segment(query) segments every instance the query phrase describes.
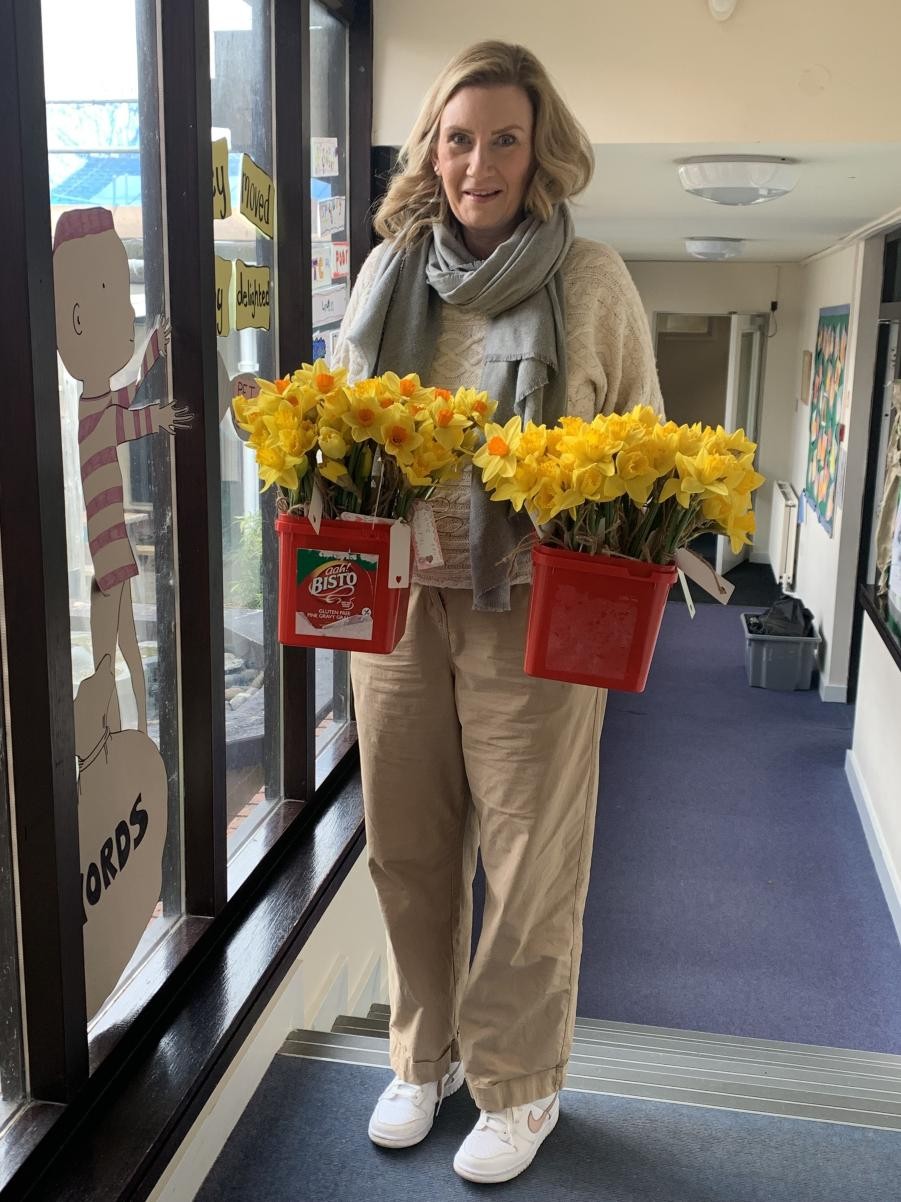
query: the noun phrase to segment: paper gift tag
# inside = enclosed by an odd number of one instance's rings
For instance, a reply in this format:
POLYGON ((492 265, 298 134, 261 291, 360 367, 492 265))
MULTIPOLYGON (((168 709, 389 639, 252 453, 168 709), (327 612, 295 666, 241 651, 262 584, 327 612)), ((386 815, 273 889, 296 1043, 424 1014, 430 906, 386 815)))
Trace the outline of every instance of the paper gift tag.
POLYGON ((683 591, 684 597, 691 619, 694 619, 696 612, 696 608, 689 589, 685 573, 679 568, 678 573, 679 580, 683 591))
POLYGON ((735 586, 720 576, 709 562, 687 548, 682 548, 676 553, 675 560, 677 568, 723 605, 729 602, 735 586))
POLYGON ((316 533, 319 535, 324 508, 324 501, 322 493, 317 482, 314 478, 312 497, 307 512, 307 516, 316 533))
POLYGON ((393 589, 406 588, 409 584, 410 553, 411 545, 411 528, 406 522, 396 521, 391 528, 389 543, 388 588, 393 589))
POLYGON ((422 502, 418 502, 413 506, 412 519, 412 535, 416 569, 425 570, 445 566, 437 526, 431 506, 422 502))

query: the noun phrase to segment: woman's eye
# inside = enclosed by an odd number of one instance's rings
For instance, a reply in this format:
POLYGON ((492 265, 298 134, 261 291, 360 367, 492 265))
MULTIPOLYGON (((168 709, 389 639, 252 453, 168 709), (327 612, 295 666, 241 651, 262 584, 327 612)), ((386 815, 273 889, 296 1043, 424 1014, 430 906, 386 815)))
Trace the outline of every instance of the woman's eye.
POLYGON ((511 134, 504 134, 499 137, 498 141, 501 146, 511 146, 515 144, 516 140, 515 136, 511 134))
POLYGON ((451 143, 457 145, 462 145, 466 143, 467 139, 466 135, 461 133, 456 133, 451 136, 451 143))

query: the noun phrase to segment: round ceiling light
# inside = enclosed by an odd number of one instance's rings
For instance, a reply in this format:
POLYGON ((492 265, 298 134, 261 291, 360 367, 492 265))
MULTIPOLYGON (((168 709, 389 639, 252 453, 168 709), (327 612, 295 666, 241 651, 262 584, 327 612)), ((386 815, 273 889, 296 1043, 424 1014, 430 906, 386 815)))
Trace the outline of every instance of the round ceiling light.
POLYGON ((717 21, 724 21, 729 19, 734 13, 737 6, 737 0, 709 0, 709 6, 711 14, 717 21))
POLYGON ((736 206, 757 204, 776 199, 790 192, 796 185, 800 176, 800 169, 796 160, 776 156, 730 155, 686 158, 678 162, 679 177, 683 187, 692 194, 715 203, 736 206))
POLYGON ((736 238, 710 237, 706 238, 698 237, 693 237, 684 239, 684 246, 687 253, 694 258, 713 261, 719 261, 738 257, 742 254, 745 244, 744 240, 736 238))

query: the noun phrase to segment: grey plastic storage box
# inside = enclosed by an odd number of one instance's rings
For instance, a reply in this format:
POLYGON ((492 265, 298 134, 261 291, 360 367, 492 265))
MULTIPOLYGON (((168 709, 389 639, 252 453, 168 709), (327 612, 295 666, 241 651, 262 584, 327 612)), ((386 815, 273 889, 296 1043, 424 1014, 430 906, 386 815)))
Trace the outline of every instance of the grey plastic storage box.
POLYGON ((742 612, 741 617, 746 638, 745 659, 748 680, 750 685, 779 691, 809 690, 812 686, 812 681, 820 638, 816 630, 812 636, 781 636, 750 633, 747 623, 748 614, 742 612))

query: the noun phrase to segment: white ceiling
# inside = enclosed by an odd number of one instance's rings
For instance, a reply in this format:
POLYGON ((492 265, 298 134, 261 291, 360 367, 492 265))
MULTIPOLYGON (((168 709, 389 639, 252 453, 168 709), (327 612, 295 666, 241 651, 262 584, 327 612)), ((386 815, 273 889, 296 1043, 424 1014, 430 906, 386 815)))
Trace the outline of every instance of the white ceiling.
POLYGON ((573 206, 578 233, 613 245, 628 260, 674 261, 688 259, 683 246, 684 237, 724 236, 748 239, 743 258, 748 261, 794 262, 825 249, 874 220, 901 208, 901 143, 772 143, 760 144, 596 144, 596 168, 593 182, 573 206), (798 159, 802 165, 800 182, 792 193, 778 200, 743 208, 724 207, 686 194, 679 181, 675 161, 688 156, 726 153, 780 155, 798 159))

